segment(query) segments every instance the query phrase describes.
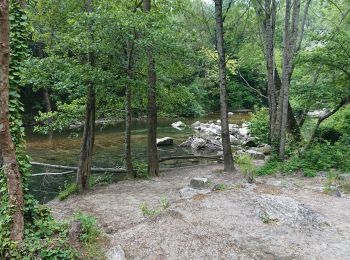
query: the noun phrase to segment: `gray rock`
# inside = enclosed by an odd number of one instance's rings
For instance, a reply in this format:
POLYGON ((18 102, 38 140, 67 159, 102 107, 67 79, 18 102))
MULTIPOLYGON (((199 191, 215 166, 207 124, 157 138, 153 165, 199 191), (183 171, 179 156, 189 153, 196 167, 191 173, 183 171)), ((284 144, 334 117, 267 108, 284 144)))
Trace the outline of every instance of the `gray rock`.
POLYGON ((77 220, 71 222, 68 235, 69 239, 69 243, 73 245, 79 243, 80 235, 81 235, 83 231, 83 227, 81 222, 77 220))
POLYGON ((335 188, 331 188, 328 192, 329 195, 336 197, 341 197, 341 193, 339 189, 334 187, 335 188))
POLYGON ((124 251, 120 245, 119 245, 115 247, 110 249, 107 253, 107 259, 110 260, 126 260, 125 252, 124 251))
POLYGON ((256 151, 252 149, 250 149, 244 152, 249 155, 251 158, 259 160, 263 160, 265 159, 265 155, 261 152, 256 151))
POLYGON ((209 189, 194 189, 190 187, 185 187, 179 191, 180 195, 180 197, 185 199, 189 199, 199 194, 206 194, 211 192, 211 190, 209 189))
POLYGON ((232 112, 228 112, 228 116, 233 116, 235 114, 232 112))
POLYGON ((265 155, 270 155, 272 152, 272 147, 270 145, 266 144, 261 146, 260 146, 257 148, 255 148, 256 151, 261 152, 265 155))
POLYGON ((338 180, 343 182, 350 183, 350 174, 349 174, 343 173, 345 174, 338 174, 337 177, 338 180))
POLYGON ((174 142, 173 138, 169 137, 165 137, 163 138, 157 139, 157 146, 170 146, 174 144, 174 142))
POLYGON ((208 184, 208 180, 207 178, 195 177, 196 178, 192 178, 190 182, 191 187, 198 189, 202 189, 207 188, 208 184))
POLYGON ((240 140, 236 137, 234 135, 230 135, 230 143, 233 145, 240 145, 241 144, 241 140, 240 140))
POLYGON ((257 142, 256 138, 252 137, 250 137, 245 141, 244 141, 243 145, 247 147, 257 147, 257 142))
POLYGON ((171 124, 172 127, 177 129, 180 130, 184 130, 182 129, 186 127, 186 124, 180 121, 176 122, 175 122, 171 124))
POLYGON ((201 124, 201 122, 199 121, 197 121, 191 125, 192 128, 196 128, 200 126, 201 124))
POLYGON ((256 201, 259 207, 260 216, 265 223, 269 223, 284 224, 296 227, 303 228, 319 228, 325 224, 325 218, 305 205, 297 201, 292 198, 284 196, 277 196, 266 194, 264 194, 257 197, 256 201))
POLYGON ((206 147, 206 143, 207 143, 205 139, 197 137, 195 137, 194 139, 193 137, 191 144, 191 148, 195 150, 204 149, 206 147))

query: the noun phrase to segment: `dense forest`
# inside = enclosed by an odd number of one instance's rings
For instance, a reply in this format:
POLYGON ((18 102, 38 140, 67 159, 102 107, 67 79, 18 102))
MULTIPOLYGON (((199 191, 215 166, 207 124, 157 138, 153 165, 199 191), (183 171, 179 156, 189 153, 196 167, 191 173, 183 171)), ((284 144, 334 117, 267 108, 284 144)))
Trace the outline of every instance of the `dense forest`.
MULTIPOLYGON (((162 179, 168 168, 161 165, 166 161, 176 169, 188 164, 201 167, 215 163, 222 173, 241 177, 251 184, 263 176, 299 176, 310 178, 326 177, 325 194, 350 193, 350 152, 350 1, 309 0, 90 0, 0 0, 0 259, 103 259, 102 232, 94 217, 79 212, 74 215, 72 223, 57 220, 34 188, 44 182, 55 183, 60 201, 75 194, 82 197, 99 185, 141 179, 162 179), (40 159, 34 151, 34 142, 42 143, 40 159), (74 223, 80 223, 79 238, 74 240, 74 223), (349 181, 336 184, 339 176, 349 181), (118 143, 110 136, 120 135, 118 143), (106 140, 102 143, 102 131, 106 140), (68 157, 64 161, 60 155, 68 157)), ((144 215, 157 215, 168 207, 169 201, 160 199, 161 207, 152 210, 145 204, 140 205, 144 215)), ((227 190, 226 184, 216 184, 215 190, 227 190)), ((158 259, 174 259, 170 256, 158 259)))

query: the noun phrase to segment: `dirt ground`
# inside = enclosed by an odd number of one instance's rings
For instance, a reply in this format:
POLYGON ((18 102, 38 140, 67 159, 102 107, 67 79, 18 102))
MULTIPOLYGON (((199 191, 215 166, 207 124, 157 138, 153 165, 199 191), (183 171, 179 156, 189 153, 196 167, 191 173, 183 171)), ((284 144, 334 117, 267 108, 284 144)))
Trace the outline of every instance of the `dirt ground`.
POLYGON ((222 173, 222 165, 209 165, 175 169, 164 172, 162 177, 148 180, 138 180, 124 181, 107 186, 96 188, 82 195, 73 196, 62 202, 55 200, 47 204, 52 208, 54 216, 59 219, 70 217, 74 212, 81 211, 95 216, 104 231, 111 240, 111 246, 120 245, 123 249, 127 259, 328 259, 350 260, 350 195, 344 194, 340 197, 328 195, 323 192, 325 177, 310 178, 278 176, 257 178, 256 183, 250 184, 239 174, 222 173), (261 198, 285 201, 293 200, 301 207, 285 213, 287 221, 283 221, 283 210, 281 219, 264 219, 262 213, 261 198), (195 196, 189 200, 180 197, 179 190, 188 186, 192 177, 209 177, 211 188, 216 184, 225 184, 225 189, 195 196), (141 203, 156 207, 161 197, 167 197, 171 205, 157 217, 144 217, 140 209, 141 203), (304 215, 313 217, 306 222, 302 219, 304 215), (287 219, 294 214, 293 222, 287 219))

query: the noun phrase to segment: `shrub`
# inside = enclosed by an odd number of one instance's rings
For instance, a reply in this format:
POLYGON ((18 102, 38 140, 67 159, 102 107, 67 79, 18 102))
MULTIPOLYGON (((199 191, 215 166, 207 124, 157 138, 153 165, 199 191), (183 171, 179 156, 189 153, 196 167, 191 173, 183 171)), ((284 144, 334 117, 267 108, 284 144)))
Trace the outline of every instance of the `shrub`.
POLYGON ((269 139, 269 120, 268 109, 266 108, 260 108, 260 109, 253 113, 252 117, 249 123, 249 127, 251 134, 257 138, 260 143, 268 143, 269 139))
POLYGON ((166 197, 161 197, 159 201, 159 206, 155 208, 148 205, 147 203, 143 203, 140 205, 140 209, 144 217, 153 217, 157 216, 167 208, 171 205, 166 197))
POLYGON ((255 182, 254 181, 254 179, 256 175, 257 170, 254 164, 253 165, 253 161, 249 155, 242 155, 237 158, 236 157, 236 162, 240 167, 243 173, 246 177, 249 183, 255 182))

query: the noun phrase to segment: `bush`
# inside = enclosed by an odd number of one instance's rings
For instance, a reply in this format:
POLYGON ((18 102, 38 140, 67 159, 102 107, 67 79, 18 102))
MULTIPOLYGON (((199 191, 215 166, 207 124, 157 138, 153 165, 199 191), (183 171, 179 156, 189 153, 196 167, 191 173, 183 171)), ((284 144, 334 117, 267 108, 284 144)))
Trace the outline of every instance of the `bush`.
POLYGON ((291 173, 302 172, 306 176, 315 176, 317 172, 322 171, 329 171, 333 169, 341 171, 350 172, 350 157, 349 140, 344 137, 340 141, 333 144, 327 142, 321 143, 317 143, 312 146, 301 155, 293 155, 290 159, 285 161, 281 161, 275 158, 271 158, 263 167, 258 170, 258 174, 261 175, 271 174, 279 172, 282 173, 291 173))
POLYGON ((239 166, 243 173, 246 177, 249 183, 255 182, 254 181, 254 177, 255 179, 257 169, 253 163, 253 161, 249 155, 242 155, 237 158, 236 157, 236 162, 239 166))
POLYGON ((249 123, 249 127, 251 134, 257 138, 260 143, 268 143, 269 141, 269 113, 267 108, 260 108, 254 112, 251 119, 249 123))

